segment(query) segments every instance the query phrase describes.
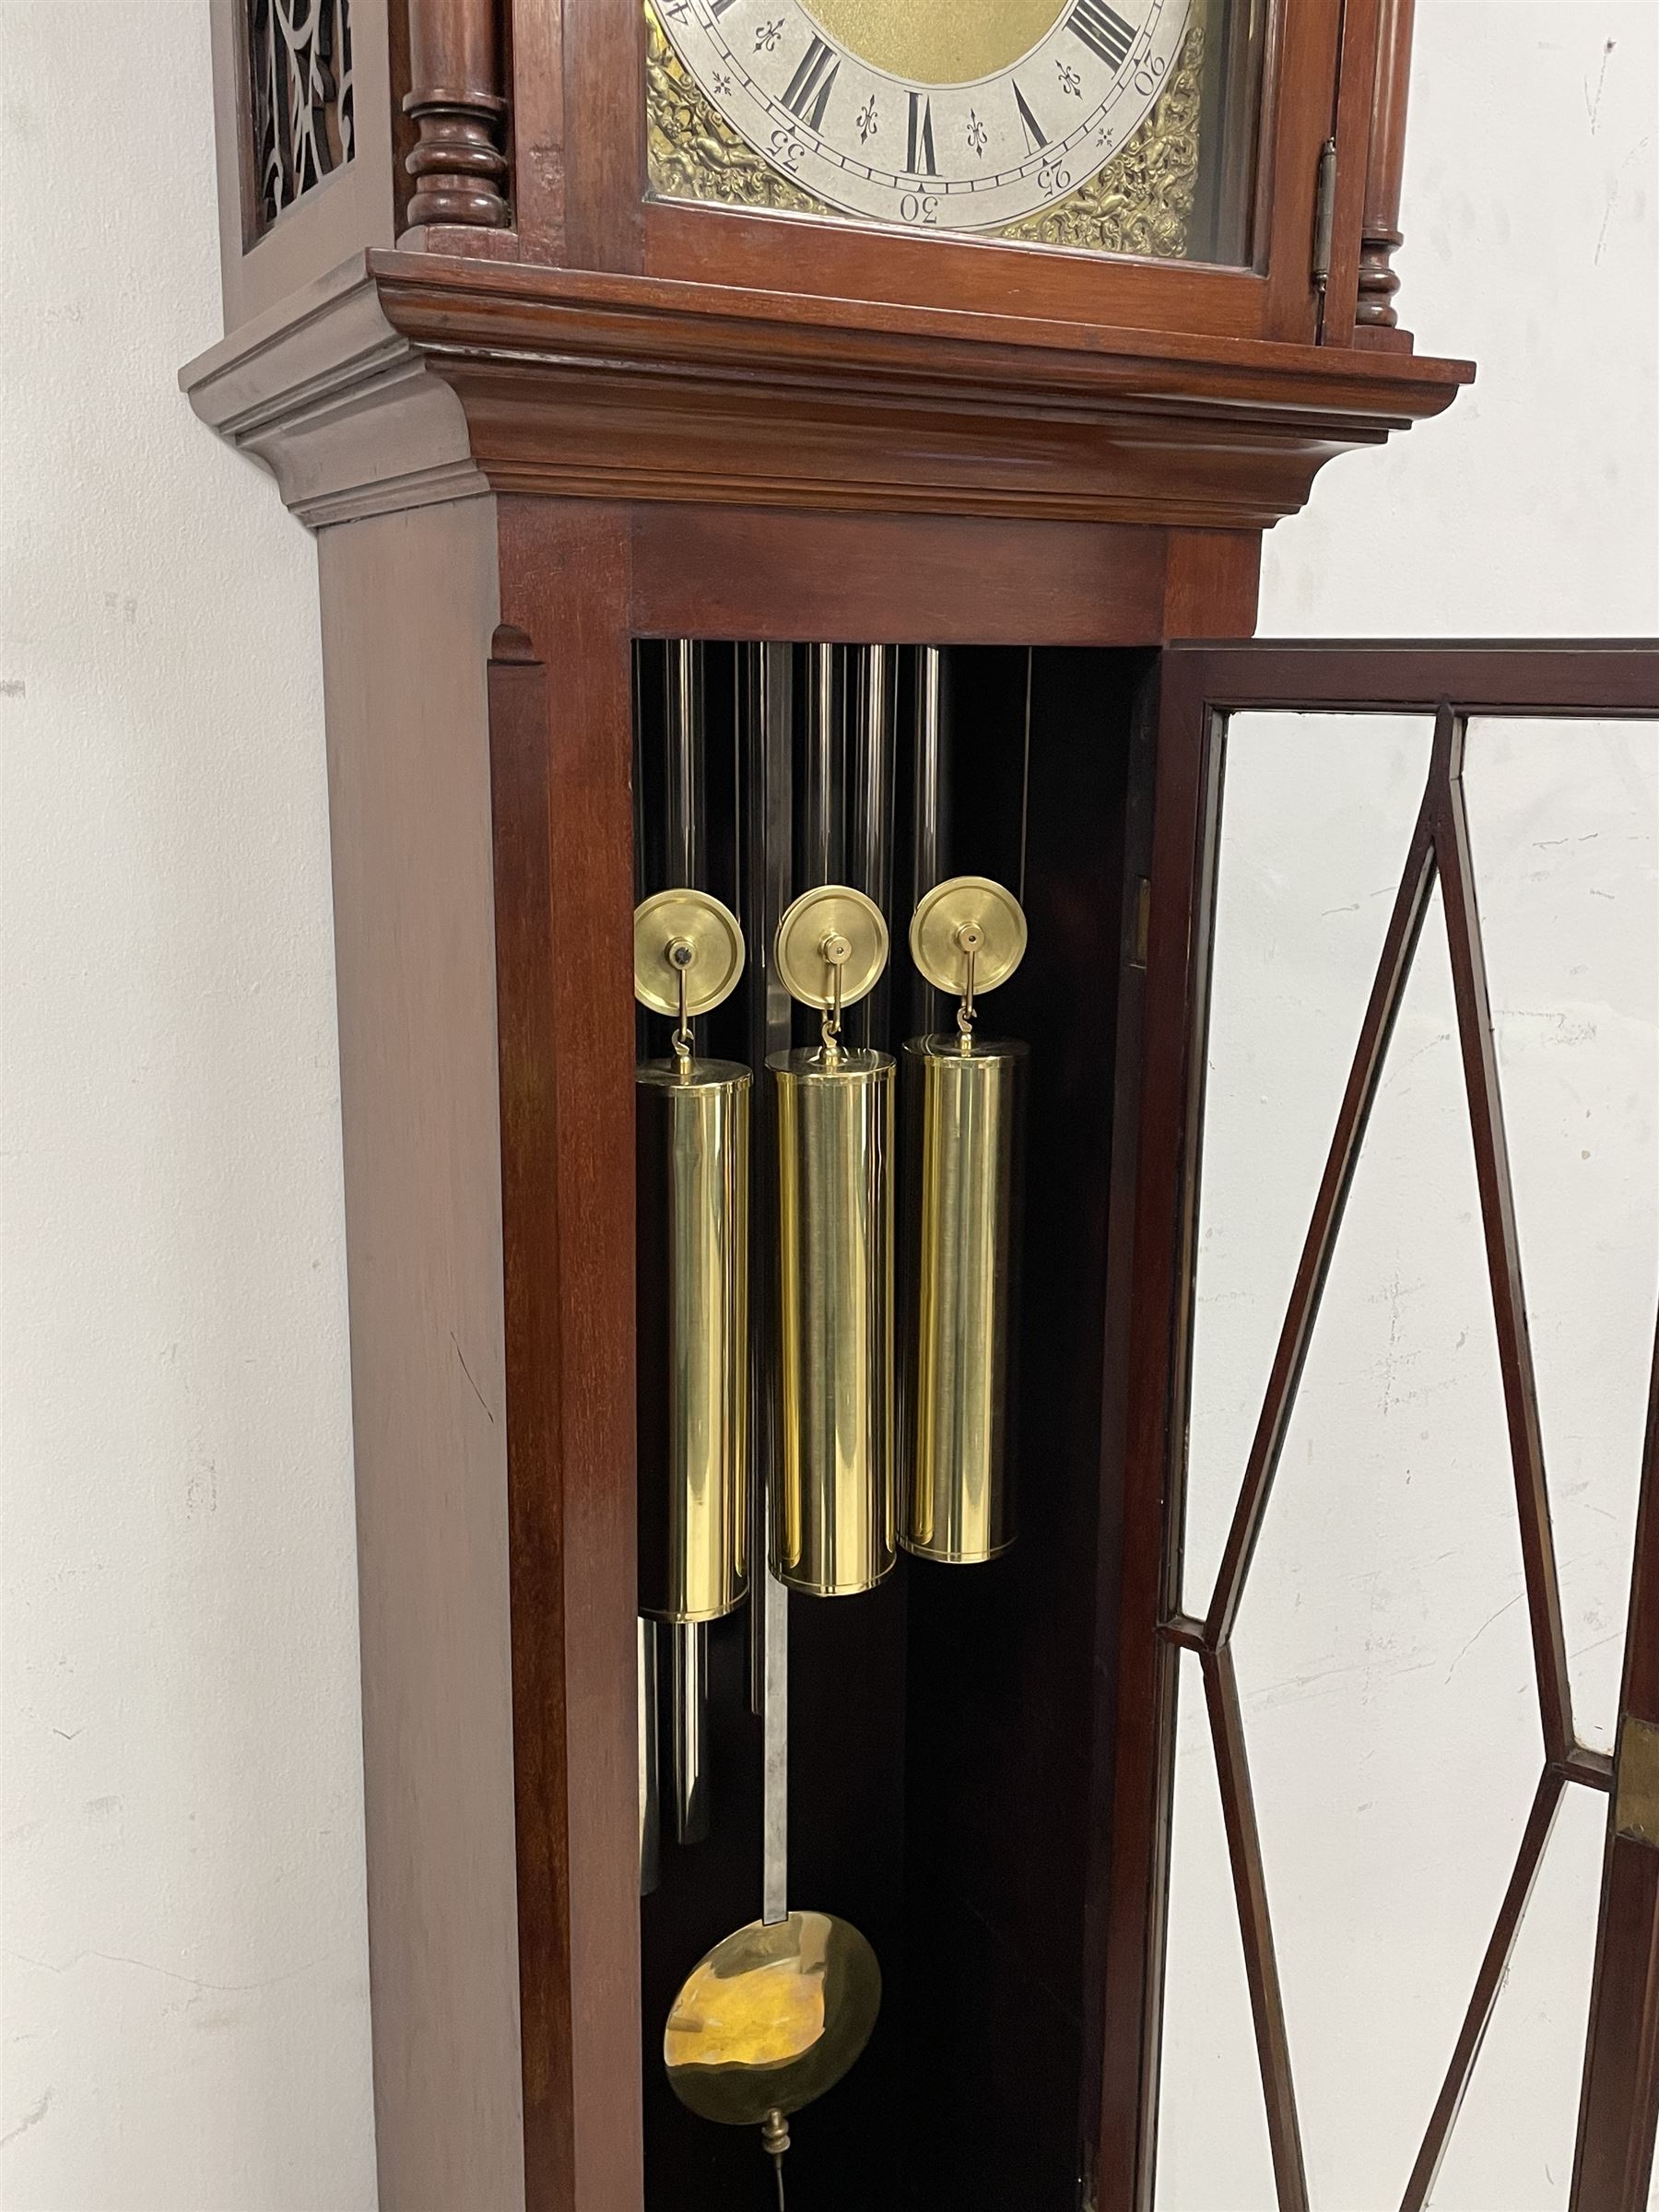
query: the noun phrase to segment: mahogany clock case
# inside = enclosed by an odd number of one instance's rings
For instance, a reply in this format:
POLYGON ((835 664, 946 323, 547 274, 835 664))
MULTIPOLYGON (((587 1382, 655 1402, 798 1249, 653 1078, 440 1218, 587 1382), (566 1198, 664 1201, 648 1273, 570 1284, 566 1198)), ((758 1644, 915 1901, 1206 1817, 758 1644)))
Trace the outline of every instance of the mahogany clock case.
MULTIPOLYGON (((663 2080, 659 2039, 673 1988, 709 1945, 755 1913, 759 1774, 739 1620, 712 1630, 714 1831, 638 1898, 632 893, 634 677, 665 640, 702 640, 713 715, 752 642, 937 647, 944 654, 951 868, 1013 881, 1030 912, 1030 953, 995 1004, 996 1030, 1030 1042, 1026 1288, 1019 1321, 1019 1542, 980 1570, 910 1564, 867 1597, 792 1605, 792 1891, 864 1929, 881 1958, 888 2000, 865 2060, 797 2129, 792 2205, 1128 2206, 1149 2170, 1140 1990, 1122 2020, 1105 1980, 1110 1932, 1134 1946, 1147 1900, 1114 1877, 1119 1657, 1120 1565, 1154 1537, 1124 1519, 1126 1404, 1167 1357, 1131 1358, 1131 1236, 1155 753, 1148 656, 1171 638, 1250 634, 1263 530, 1303 503, 1324 462, 1441 411, 1472 371, 1414 356, 1391 306, 1410 0, 1262 0, 1249 182, 1197 261, 944 236, 670 198, 653 176, 649 22, 641 0, 213 1, 226 339, 184 373, 197 412, 275 474, 288 507, 318 533, 334 848, 354 1402, 377 2140, 382 2196, 403 2212, 729 2207, 768 2186, 758 2145, 691 2120, 663 2080), (282 114, 273 31, 279 18, 320 65, 318 101, 282 114)), ((911 1002, 895 977, 886 1017, 897 1041, 911 1002)))

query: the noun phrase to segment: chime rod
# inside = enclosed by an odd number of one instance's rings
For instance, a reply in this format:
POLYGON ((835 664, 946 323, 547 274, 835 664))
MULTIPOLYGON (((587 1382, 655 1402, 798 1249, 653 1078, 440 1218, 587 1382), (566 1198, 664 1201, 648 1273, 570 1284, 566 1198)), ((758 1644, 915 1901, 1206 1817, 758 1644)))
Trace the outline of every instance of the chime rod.
MULTIPOLYGON (((853 861, 851 880, 888 914, 892 905, 893 719, 896 654, 885 645, 859 648, 855 655, 856 713, 853 783, 853 861)), ((878 1044, 884 1033, 888 986, 885 975, 858 1012, 858 1040, 866 1044, 878 1044)))
POLYGON ((844 743, 837 680, 838 648, 827 643, 807 646, 806 763, 806 788, 804 794, 803 888, 842 880, 844 844, 844 743))
MULTIPOLYGON (((913 829, 911 896, 914 905, 937 885, 945 874, 947 787, 944 757, 944 671, 941 649, 924 646, 917 655, 913 767, 913 829)), ((917 972, 912 974, 912 1019, 924 1033, 933 1029, 935 1011, 931 985, 917 972)))
MULTIPOLYGON (((762 1723, 762 1920, 773 1925, 787 1915, 788 1593, 771 1571, 771 1475, 777 1449, 775 1299, 770 1271, 774 1262, 774 1103, 770 1084, 762 1089, 759 1141, 755 1144, 752 1219, 755 1252, 765 1273, 750 1303, 753 1386, 750 1641, 751 1705, 762 1723)), ((750 1054, 757 1069, 791 1044, 794 1004, 776 969, 773 954, 776 927, 792 897, 794 649, 760 644, 745 649, 743 788, 746 794, 746 933, 751 951, 750 1054)))
MULTIPOLYGON (((668 874, 675 888, 702 888, 704 786, 704 649, 700 641, 675 639, 666 645, 665 690, 665 838, 668 874)), ((707 1626, 675 1622, 666 1630, 670 1645, 671 1733, 677 1840, 683 1845, 703 1841, 709 1833, 709 1800, 704 1769, 708 1692, 707 1626)))
POLYGON ((639 1700, 639 1894, 647 1896, 656 1888, 660 1876, 661 1808, 659 1795, 659 1742, 657 1623, 642 1617, 637 1620, 639 1700))
POLYGON ((665 735, 666 738, 665 826, 669 881, 677 887, 707 888, 702 879, 704 753, 704 649, 697 641, 677 640, 667 643, 665 735))
POLYGON ((942 752, 942 653, 937 647, 922 648, 918 659, 915 743, 914 797, 913 895, 917 901, 941 879, 944 839, 943 811, 944 796, 942 752))

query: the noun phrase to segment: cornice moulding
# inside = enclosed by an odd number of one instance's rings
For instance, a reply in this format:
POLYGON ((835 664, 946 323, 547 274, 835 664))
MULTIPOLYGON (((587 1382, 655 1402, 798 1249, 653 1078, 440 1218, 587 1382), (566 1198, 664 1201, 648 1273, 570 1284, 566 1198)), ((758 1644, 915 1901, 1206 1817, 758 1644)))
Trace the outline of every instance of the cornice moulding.
POLYGON ((374 250, 359 255, 229 337, 182 371, 182 385, 203 420, 272 469, 291 509, 311 524, 504 489, 556 497, 1262 529, 1300 508, 1324 461, 1441 411, 1474 372, 1467 365, 1385 353, 1215 340, 738 291, 731 288, 374 250))

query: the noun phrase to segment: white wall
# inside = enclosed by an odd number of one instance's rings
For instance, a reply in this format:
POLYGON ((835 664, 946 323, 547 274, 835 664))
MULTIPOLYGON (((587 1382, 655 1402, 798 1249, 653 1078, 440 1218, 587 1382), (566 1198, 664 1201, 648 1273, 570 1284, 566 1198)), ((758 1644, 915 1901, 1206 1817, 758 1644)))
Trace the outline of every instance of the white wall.
POLYGON ((265 478, 200 429, 175 388, 178 365, 219 335, 206 11, 199 6, 59 3, 4 8, 3 253, 6 567, 0 709, 5 747, 4 1519, 4 2202, 17 2212, 297 2212, 373 2204, 337 1081, 314 551, 265 478))
MULTIPOLYGON (((196 426, 173 386, 177 365, 218 335, 205 9, 192 0, 6 0, 1 148, 7 549, 0 721, 5 730, 5 1785, 3 2198, 15 2212, 316 2212, 372 2204, 337 1101, 313 557, 270 487, 196 426)), ((1265 631, 1634 633, 1659 629, 1655 9, 1649 0, 1423 0, 1406 203, 1403 308, 1423 347, 1474 354, 1482 378, 1444 419, 1325 472, 1311 512, 1268 540, 1265 631)))

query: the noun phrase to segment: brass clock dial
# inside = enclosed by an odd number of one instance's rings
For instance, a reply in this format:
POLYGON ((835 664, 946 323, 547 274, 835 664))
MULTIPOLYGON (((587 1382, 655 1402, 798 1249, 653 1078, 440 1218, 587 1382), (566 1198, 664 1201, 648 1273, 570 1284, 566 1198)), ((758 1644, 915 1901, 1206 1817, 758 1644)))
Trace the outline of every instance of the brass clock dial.
POLYGON ((921 231, 995 231, 1055 206, 1110 161, 1137 130, 1172 74, 1187 27, 1190 0, 656 0, 657 18, 683 65, 713 109, 781 177, 834 209, 921 231))

